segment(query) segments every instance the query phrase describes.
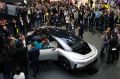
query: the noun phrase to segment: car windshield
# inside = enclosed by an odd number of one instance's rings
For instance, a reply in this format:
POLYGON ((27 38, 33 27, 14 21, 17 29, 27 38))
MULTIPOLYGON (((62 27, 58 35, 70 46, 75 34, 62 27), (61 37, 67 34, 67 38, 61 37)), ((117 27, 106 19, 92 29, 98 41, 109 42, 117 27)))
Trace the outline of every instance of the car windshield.
POLYGON ((73 51, 77 53, 81 53, 80 54, 84 55, 90 52, 91 52, 91 50, 87 43, 82 40, 78 37, 73 34, 74 33, 64 31, 62 30, 57 30, 57 33, 56 33, 52 31, 52 35, 53 34, 58 37, 60 38, 72 48, 72 52, 73 51))
POLYGON ((68 44, 71 48, 75 45, 76 47, 76 44, 79 44, 79 46, 82 40, 78 37, 73 34, 73 33, 65 31, 67 30, 54 29, 50 29, 48 30, 50 34, 58 37, 68 44))
POLYGON ((73 34, 69 32, 67 33, 60 38, 65 42, 71 47, 77 43, 80 43, 81 39, 76 36, 73 34))

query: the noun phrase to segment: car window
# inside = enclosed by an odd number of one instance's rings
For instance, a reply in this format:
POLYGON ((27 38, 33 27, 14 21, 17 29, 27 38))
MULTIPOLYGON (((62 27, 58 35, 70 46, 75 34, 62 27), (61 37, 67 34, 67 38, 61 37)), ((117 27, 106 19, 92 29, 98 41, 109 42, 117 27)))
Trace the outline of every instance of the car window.
MULTIPOLYGON (((33 43, 35 43, 35 48, 40 49, 47 49, 54 48, 50 43, 50 42, 42 44, 42 43, 37 44, 39 43, 35 41, 36 42, 31 42, 33 43)), ((31 43, 28 45, 27 44, 28 49, 29 51, 31 47, 31 43)))
POLYGON ((58 47, 58 43, 56 41, 52 41, 51 43, 50 41, 50 46, 56 48, 58 47))
POLYGON ((49 41, 48 43, 44 44, 43 45, 41 49, 46 49, 53 48, 53 47, 50 43, 49 41))
POLYGON ((48 36, 50 43, 51 47, 58 48, 64 49, 63 48, 55 39, 56 38, 54 38, 50 35, 48 36))
POLYGON ((52 31, 49 31, 51 35, 55 36, 59 38, 60 38, 71 47, 77 43, 81 41, 81 39, 72 33, 70 32, 68 32, 64 30, 54 29, 49 29, 52 31))

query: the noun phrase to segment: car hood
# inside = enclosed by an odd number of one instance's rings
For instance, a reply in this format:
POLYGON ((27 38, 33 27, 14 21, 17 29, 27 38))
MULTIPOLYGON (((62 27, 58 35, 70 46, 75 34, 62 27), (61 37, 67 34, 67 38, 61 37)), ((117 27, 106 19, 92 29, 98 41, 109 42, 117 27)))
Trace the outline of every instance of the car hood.
POLYGON ((88 59, 93 56, 98 54, 98 52, 96 48, 90 44, 88 44, 90 47, 92 51, 87 54, 83 55, 75 52, 71 52, 65 51, 61 49, 58 49, 58 50, 60 53, 61 54, 67 58, 70 59, 81 60, 88 59))
POLYGON ((87 45, 89 44, 85 42, 81 40, 82 41, 80 41, 76 43, 71 47, 73 52, 75 52, 79 54, 85 55, 91 52, 92 51, 89 45, 87 45))

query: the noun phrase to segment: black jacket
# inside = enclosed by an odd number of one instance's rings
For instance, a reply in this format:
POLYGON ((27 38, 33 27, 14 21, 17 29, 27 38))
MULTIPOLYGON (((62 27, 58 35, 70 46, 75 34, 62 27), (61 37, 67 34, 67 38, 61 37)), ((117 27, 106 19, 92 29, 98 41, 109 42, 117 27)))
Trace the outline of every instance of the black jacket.
POLYGON ((13 60, 15 64, 24 65, 27 63, 27 48, 26 47, 22 47, 20 48, 16 48, 16 51, 13 57, 13 60))
POLYGON ((109 42, 109 47, 112 48, 117 48, 118 44, 118 39, 114 37, 115 38, 111 38, 109 42))
POLYGON ((10 74, 12 72, 14 65, 13 67, 13 62, 11 58, 9 57, 7 57, 3 59, 2 65, 3 67, 2 66, 3 70, 3 73, 10 74))
POLYGON ((28 53, 28 58, 31 63, 35 63, 38 62, 39 58, 39 49, 33 48, 29 50, 28 53))

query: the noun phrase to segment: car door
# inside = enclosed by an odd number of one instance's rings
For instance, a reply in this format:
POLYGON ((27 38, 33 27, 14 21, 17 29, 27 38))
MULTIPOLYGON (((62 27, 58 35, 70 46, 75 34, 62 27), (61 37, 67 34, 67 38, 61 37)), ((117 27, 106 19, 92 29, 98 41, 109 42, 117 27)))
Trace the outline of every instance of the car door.
POLYGON ((40 49, 39 51, 40 53, 39 60, 57 60, 58 58, 58 50, 57 49, 58 45, 57 41, 52 37, 53 36, 47 35, 49 40, 49 44, 43 49, 40 49))
POLYGON ((58 52, 55 48, 51 47, 52 48, 41 49, 39 50, 40 54, 39 56, 39 60, 57 60, 58 58, 58 52))

